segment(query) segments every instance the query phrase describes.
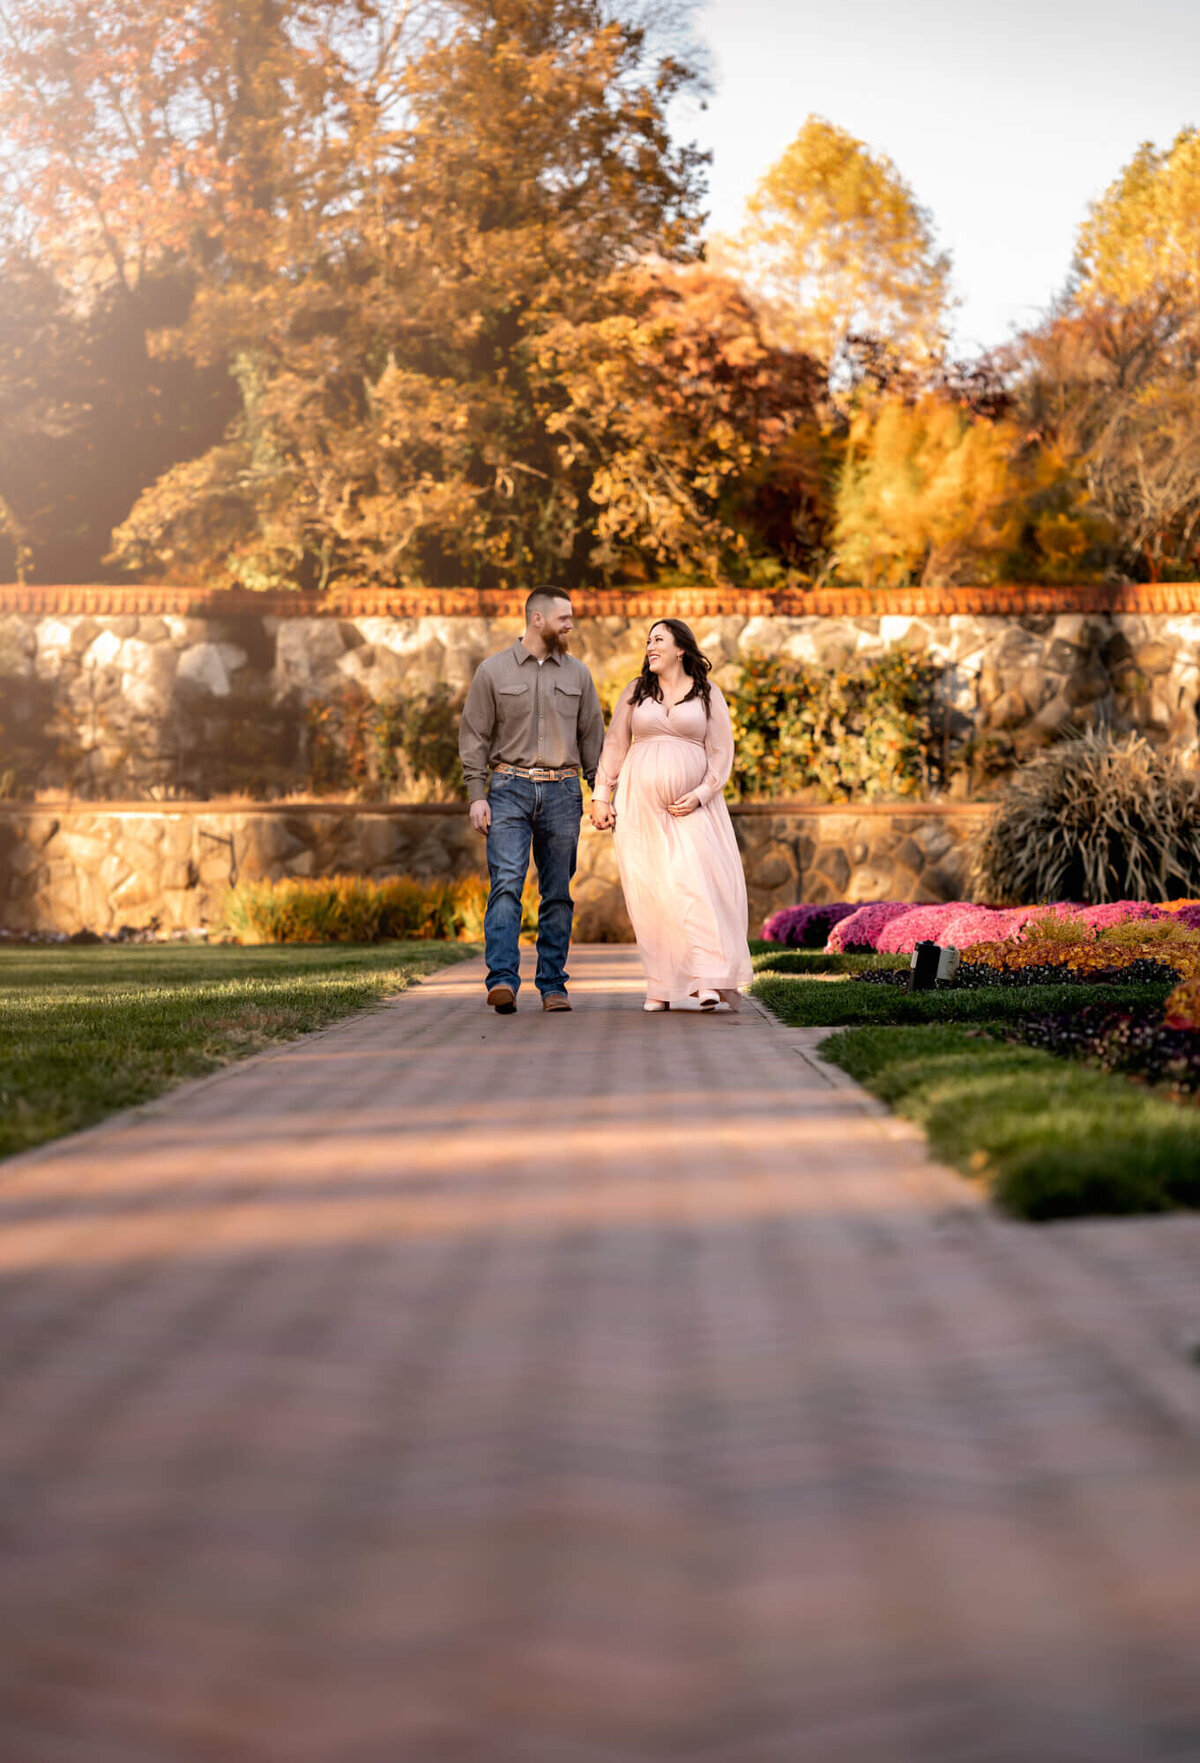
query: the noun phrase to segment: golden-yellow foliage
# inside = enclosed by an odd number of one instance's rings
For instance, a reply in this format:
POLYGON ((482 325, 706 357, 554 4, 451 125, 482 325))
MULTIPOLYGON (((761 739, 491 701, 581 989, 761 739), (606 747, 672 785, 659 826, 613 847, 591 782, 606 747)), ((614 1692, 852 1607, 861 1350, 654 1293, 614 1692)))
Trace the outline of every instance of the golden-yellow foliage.
POLYGON ((810 116, 791 145, 764 177, 747 204, 747 223, 737 239, 721 243, 718 257, 756 289, 767 303, 775 339, 832 363, 850 334, 869 334, 892 346, 900 362, 921 361, 942 352, 950 303, 948 255, 937 250, 928 213, 918 203, 891 160, 821 117, 810 116))
POLYGON ((880 586, 996 580, 1008 573, 1021 540, 1032 532, 1048 576, 1067 576, 1091 544, 1095 529, 1065 463, 1051 447, 1028 451, 1014 422, 983 417, 944 395, 928 394, 912 402, 895 395, 862 404, 853 417, 835 510, 834 547, 837 573, 842 579, 880 586))
POLYGON ((1112 299, 1123 305, 1162 294, 1191 305, 1200 304, 1200 132, 1191 127, 1181 131, 1169 150, 1162 151, 1145 142, 1091 210, 1080 232, 1077 250, 1082 295, 1112 299))

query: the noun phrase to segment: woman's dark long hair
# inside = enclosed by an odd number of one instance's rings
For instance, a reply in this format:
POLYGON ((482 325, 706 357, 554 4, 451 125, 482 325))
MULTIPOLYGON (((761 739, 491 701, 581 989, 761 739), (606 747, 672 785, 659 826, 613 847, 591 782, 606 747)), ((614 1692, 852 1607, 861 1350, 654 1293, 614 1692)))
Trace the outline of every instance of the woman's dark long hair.
MULTIPOLYGON (((680 702, 686 702, 697 697, 701 699, 707 716, 710 712, 711 688, 708 677, 712 664, 699 648, 693 633, 687 624, 676 618, 666 617, 654 620, 650 630, 661 627, 669 631, 680 650, 683 668, 693 682, 690 690, 680 702)), ((647 658, 634 685, 631 702, 634 706, 648 699, 661 703, 663 699, 662 689, 658 678, 649 666, 647 658)))

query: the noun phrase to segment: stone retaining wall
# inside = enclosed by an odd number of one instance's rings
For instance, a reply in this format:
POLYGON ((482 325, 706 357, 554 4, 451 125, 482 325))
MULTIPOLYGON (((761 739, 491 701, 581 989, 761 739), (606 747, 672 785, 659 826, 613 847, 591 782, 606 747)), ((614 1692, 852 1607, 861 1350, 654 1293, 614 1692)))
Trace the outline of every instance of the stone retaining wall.
MULTIPOLYGON (((11 930, 116 931, 123 925, 167 929, 202 927, 214 919, 227 886, 239 879, 336 874, 448 876, 485 869, 484 845, 459 805, 363 806, 345 803, 118 805, 66 802, 28 807, 0 804, 0 926, 11 930)), ((805 900, 892 898, 935 900, 961 897, 967 885, 966 841, 986 817, 987 808, 916 803, 842 808, 735 807, 733 817, 748 880, 752 933, 774 908, 805 900)), ((611 838, 584 822, 576 886, 577 934, 582 940, 626 940, 631 934, 622 903, 611 838)))
MULTIPOLYGON (((203 798, 232 793, 275 798, 309 789, 309 708, 357 691, 374 700, 423 693, 439 683, 459 694, 482 657, 510 641, 521 625, 516 597, 489 594, 345 593, 324 598, 148 588, 0 588, 0 795, 28 795, 34 783, 94 799, 203 798)), ((603 685, 624 683, 638 668, 648 623, 665 610, 689 618, 725 686, 748 655, 782 654, 826 668, 902 646, 940 664, 944 699, 958 735, 972 735, 995 775, 1060 729, 1112 718, 1141 729, 1159 744, 1194 748, 1200 695, 1200 587, 1174 584, 1162 588, 914 591, 872 596, 853 590, 774 597, 713 591, 656 596, 577 595, 574 649, 603 685)))

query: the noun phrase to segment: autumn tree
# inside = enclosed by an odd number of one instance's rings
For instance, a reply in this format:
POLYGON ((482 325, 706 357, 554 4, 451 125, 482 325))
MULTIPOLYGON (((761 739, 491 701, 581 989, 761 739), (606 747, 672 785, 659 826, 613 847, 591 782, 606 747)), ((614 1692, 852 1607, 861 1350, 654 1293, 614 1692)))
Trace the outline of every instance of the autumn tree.
POLYGON ((717 242, 715 260, 743 278, 765 304, 775 339, 826 361, 836 374, 849 339, 859 334, 878 339, 900 363, 924 362, 939 357, 945 342, 950 305, 948 256, 937 248, 930 219, 891 160, 828 121, 811 115, 784 154, 767 172, 748 201, 745 225, 736 238, 717 242))
POLYGON ((1073 284, 1043 325, 1027 334, 1012 353, 1022 418, 1028 431, 1074 460, 1090 505, 1109 530, 1108 554, 1101 560, 1110 572, 1149 580, 1194 575, 1200 565, 1200 134, 1189 128, 1165 152, 1144 144, 1088 213, 1078 233, 1073 284))
POLYGON ((845 458, 837 488, 833 542, 836 573, 844 579, 878 586, 951 585, 1027 577, 1049 581, 1074 579, 1103 535, 1072 462, 1050 442, 1033 443, 1012 417, 975 409, 945 386, 908 399, 896 394, 861 402, 851 421, 845 458))
POLYGON ((1145 302, 1200 317, 1200 130, 1186 127, 1166 151, 1145 142, 1099 200, 1092 205, 1078 236, 1076 258, 1078 294, 1085 304, 1095 301, 1128 308, 1145 302))
POLYGON ((1200 338, 1175 303, 1143 295, 1125 306, 1102 298, 1074 299, 1024 336, 1011 352, 1020 413, 1026 432, 1072 461, 1090 506, 1107 533, 1106 543, 1093 555, 1097 572, 1152 580, 1194 575, 1200 563, 1200 338))
POLYGON ((70 581, 93 579, 109 546, 111 530, 146 484, 174 460, 216 441, 236 408, 227 376, 219 369, 203 371, 182 360, 150 358, 146 335, 179 311, 179 291, 169 280, 146 277, 130 300, 108 285, 83 298, 72 297, 50 269, 9 242, 7 252, 0 246, 0 533, 9 541, 7 559, 0 538, 0 567, 23 579, 70 581))
POLYGON ((0 220, 4 252, 19 272, 0 293, 0 401, 7 416, 8 450, 0 460, 0 491, 14 508, 24 506, 39 472, 32 548, 39 571, 96 567, 114 526, 143 488, 174 462, 213 443, 238 406, 237 388, 226 372, 233 351, 254 339, 256 305, 281 296, 300 262, 332 247, 317 223, 347 209, 355 157, 349 100, 360 67, 386 77, 386 55, 370 56, 370 26, 354 3, 289 8, 268 1, 206 0, 190 8, 128 0, 17 0, 0 8, 0 163, 7 202, 0 220))
POLYGON ((547 323, 595 317, 614 272, 649 251, 686 255, 695 229, 701 158, 670 140, 666 108, 693 76, 674 54, 657 52, 670 9, 585 0, 460 0, 376 9, 348 0, 205 0, 195 9, 56 0, 24 15, 15 63, 27 89, 20 124, 33 148, 43 222, 87 244, 75 257, 130 289, 157 263, 170 263, 190 284, 185 316, 153 338, 158 353, 227 367, 237 387, 240 412, 218 444, 170 469, 142 495, 115 534, 114 557, 123 566, 267 585, 340 579, 515 580, 586 569, 592 511, 544 417, 554 401, 538 383, 535 341, 547 323))
POLYGON ((561 320, 541 333, 537 353, 549 431, 556 437, 563 464, 576 475, 597 511, 590 560, 606 574, 637 575, 646 564, 718 579, 743 572, 763 553, 764 526, 775 560, 801 569, 810 564, 825 532, 827 479, 819 414, 823 375, 819 362, 766 343, 756 311, 737 285, 701 264, 674 265, 661 259, 620 275, 610 312, 584 324, 561 320))

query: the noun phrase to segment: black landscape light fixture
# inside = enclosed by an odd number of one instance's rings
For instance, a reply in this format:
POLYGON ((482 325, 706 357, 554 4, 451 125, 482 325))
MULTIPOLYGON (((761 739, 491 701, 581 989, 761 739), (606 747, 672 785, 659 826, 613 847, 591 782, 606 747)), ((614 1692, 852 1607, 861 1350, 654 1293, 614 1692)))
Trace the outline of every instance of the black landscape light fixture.
POLYGON ((931 940, 923 940, 916 944, 911 958, 907 988, 910 992, 936 989, 937 985, 951 983, 960 963, 961 958, 958 949, 952 946, 943 947, 931 940))

